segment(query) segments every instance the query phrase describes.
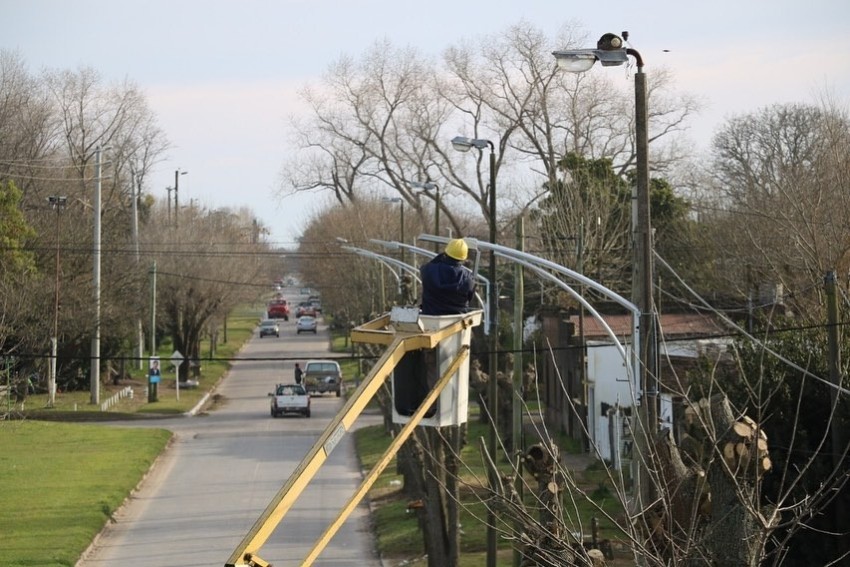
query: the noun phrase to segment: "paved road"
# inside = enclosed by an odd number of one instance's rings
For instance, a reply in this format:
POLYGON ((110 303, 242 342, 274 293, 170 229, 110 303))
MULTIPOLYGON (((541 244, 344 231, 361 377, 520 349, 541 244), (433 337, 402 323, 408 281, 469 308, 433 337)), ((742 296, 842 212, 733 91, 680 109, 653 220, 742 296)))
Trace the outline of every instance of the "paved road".
MULTIPOLYGON (((267 394, 276 382, 292 381, 294 362, 326 356, 328 340, 325 328, 320 326, 318 335, 295 335, 293 319, 281 325, 281 337, 253 338, 239 356, 243 358, 288 357, 290 361, 248 360, 237 363, 218 391, 223 402, 202 416, 161 420, 155 425, 175 432, 173 444, 155 466, 141 488, 104 531, 78 567, 120 566, 124 567, 223 566, 241 540, 341 406, 339 397, 313 397, 312 418, 290 417, 271 419, 267 394)), ((359 484, 361 477, 350 436, 346 436, 260 552, 261 557, 279 567, 298 565, 359 484)), ((379 566, 368 521, 368 510, 361 504, 314 564, 323 567, 379 566)))

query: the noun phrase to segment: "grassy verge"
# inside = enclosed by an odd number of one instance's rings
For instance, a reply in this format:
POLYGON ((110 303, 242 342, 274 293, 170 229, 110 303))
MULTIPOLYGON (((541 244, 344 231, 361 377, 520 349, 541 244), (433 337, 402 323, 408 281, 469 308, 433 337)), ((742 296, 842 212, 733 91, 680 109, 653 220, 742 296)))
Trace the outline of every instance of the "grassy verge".
POLYGON ((130 380, 121 380, 116 386, 110 382, 101 384, 100 399, 101 404, 129 385, 133 390, 133 396, 124 398, 104 412, 99 405, 91 404, 91 396, 89 391, 57 392, 54 408, 47 408, 47 394, 30 395, 25 401, 23 415, 35 419, 86 421, 90 420, 138 418, 153 415, 171 415, 184 413, 195 407, 230 368, 230 363, 227 359, 232 358, 252 336, 261 316, 262 307, 245 306, 234 311, 227 319, 227 342, 218 343, 213 357, 209 354, 210 346, 208 339, 202 342, 201 352, 208 356, 201 359, 201 374, 193 379, 198 379, 198 386, 190 389, 180 388, 179 395, 175 385, 176 376, 169 360, 175 349, 169 340, 158 346, 158 354, 163 362, 164 371, 158 389, 157 401, 149 403, 146 393, 147 381, 147 363, 143 369, 129 368, 130 380))
POLYGON ((27 420, 0 422, 0 470, 3 476, 0 489, 0 565, 11 567, 40 565, 72 566, 146 472, 172 435, 166 430, 113 428, 84 424, 70 424, 27 420))

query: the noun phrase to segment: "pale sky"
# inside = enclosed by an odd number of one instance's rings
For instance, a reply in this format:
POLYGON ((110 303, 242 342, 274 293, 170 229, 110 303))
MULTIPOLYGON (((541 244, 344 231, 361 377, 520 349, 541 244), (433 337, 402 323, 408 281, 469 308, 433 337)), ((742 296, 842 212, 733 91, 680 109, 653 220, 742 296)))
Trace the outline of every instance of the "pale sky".
POLYGON ((463 40, 498 33, 524 20, 553 36, 568 21, 579 22, 593 40, 605 33, 629 30, 631 45, 642 54, 647 74, 660 65, 674 73, 678 89, 702 96, 708 106, 692 123, 692 136, 699 148, 706 148, 713 130, 728 116, 755 111, 769 104, 790 102, 813 103, 818 94, 828 90, 845 106, 850 100, 850 51, 843 43, 850 30, 850 3, 846 0, 713 0, 570 2, 563 0, 429 0, 415 3, 402 0, 161 0, 128 2, 124 0, 0 0, 0 47, 19 51, 33 73, 43 68, 75 70, 81 66, 95 68, 107 82, 130 79, 142 88, 173 148, 146 181, 145 191, 164 198, 178 168, 189 172, 180 178, 180 204, 196 199, 209 207, 250 207, 271 230, 270 240, 289 247, 300 233, 306 217, 319 206, 320 197, 292 197, 280 202, 273 197, 288 146, 288 117, 299 110, 297 89, 314 82, 342 54, 358 57, 375 41, 387 38, 398 47, 411 45, 430 57, 463 40))

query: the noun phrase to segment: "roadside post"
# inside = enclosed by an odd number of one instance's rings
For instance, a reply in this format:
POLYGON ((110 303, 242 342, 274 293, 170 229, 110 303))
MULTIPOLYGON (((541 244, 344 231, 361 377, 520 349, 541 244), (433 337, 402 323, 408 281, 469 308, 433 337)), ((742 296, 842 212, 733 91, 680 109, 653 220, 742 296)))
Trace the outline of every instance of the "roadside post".
POLYGON ((161 379, 160 360, 158 356, 151 356, 149 362, 148 387, 148 402, 150 403, 158 401, 157 393, 158 385, 161 379))
POLYGON ((170 360, 175 367, 175 378, 176 396, 176 400, 179 401, 180 399, 179 373, 181 364, 184 360, 183 354, 176 350, 172 354, 170 360))

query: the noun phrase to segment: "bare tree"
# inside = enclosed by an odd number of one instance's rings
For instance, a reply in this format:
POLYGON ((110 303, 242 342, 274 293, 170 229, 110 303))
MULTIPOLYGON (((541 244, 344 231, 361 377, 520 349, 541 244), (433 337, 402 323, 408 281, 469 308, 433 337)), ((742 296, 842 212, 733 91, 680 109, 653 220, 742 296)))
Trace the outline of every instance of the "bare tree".
MULTIPOLYGON (((713 191, 722 198, 720 205, 723 210, 714 213, 718 236, 723 246, 735 259, 738 269, 729 273, 738 279, 728 282, 746 297, 758 283, 779 284, 791 292, 810 288, 826 271, 834 269, 843 274, 850 268, 850 236, 843 212, 850 206, 844 180, 850 172, 850 122, 846 110, 831 103, 818 106, 798 104, 776 105, 732 119, 719 130, 714 139, 713 191)), ((799 305, 801 314, 807 312, 805 302, 799 305)))

